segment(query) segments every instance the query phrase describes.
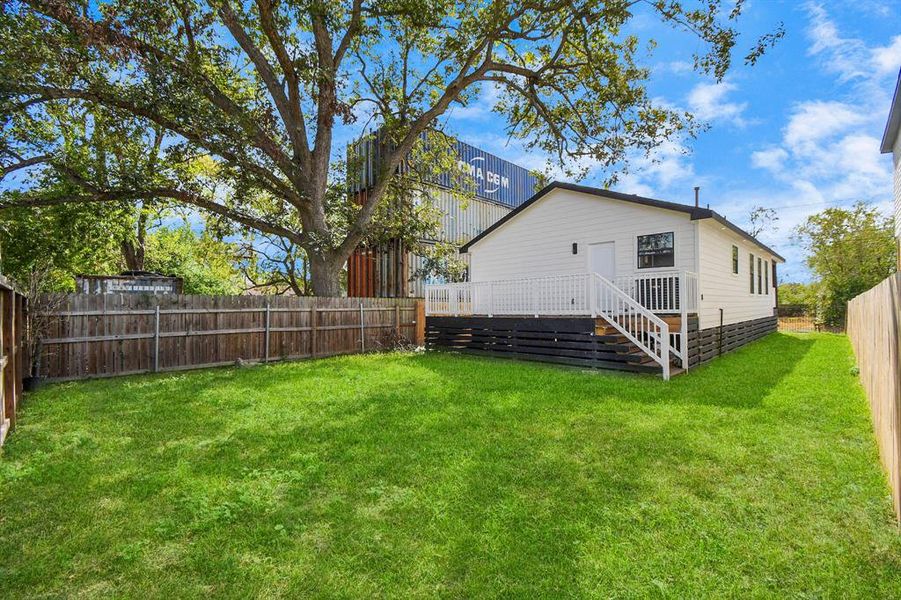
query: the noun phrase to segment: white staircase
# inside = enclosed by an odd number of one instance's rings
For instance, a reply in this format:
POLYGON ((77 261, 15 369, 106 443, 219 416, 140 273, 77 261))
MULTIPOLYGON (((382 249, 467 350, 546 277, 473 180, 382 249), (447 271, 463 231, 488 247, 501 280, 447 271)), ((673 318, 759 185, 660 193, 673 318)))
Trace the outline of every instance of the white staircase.
POLYGON ((589 283, 590 305, 593 310, 593 316, 600 316, 622 335, 645 353, 661 366, 664 380, 670 379, 671 342, 668 324, 607 279, 596 273, 591 273, 589 283))

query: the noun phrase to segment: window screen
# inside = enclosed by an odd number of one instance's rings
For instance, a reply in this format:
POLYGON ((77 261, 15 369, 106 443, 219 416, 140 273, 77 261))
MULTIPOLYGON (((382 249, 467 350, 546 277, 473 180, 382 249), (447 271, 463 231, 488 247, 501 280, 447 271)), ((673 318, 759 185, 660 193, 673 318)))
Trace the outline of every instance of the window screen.
POLYGON ((737 275, 739 271, 739 251, 738 247, 733 245, 732 248, 732 272, 737 275))

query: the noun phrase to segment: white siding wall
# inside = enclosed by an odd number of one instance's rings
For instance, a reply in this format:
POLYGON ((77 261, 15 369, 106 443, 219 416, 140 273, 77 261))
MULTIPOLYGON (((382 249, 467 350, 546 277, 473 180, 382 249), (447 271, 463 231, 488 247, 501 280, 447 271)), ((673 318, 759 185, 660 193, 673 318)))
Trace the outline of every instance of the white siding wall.
POLYGON ((700 241, 699 250, 700 262, 699 273, 701 304, 699 316, 699 329, 719 326, 719 309, 723 308, 723 323, 727 324, 764 317, 772 316, 776 297, 772 279, 772 256, 712 219, 699 220, 700 241), (769 273, 769 294, 758 294, 756 286, 757 270, 757 256, 765 260, 769 273), (755 257, 755 293, 750 293, 750 274, 749 259, 751 253, 755 257), (733 274, 732 263, 732 245, 739 247, 738 274, 733 274))
POLYGON ((471 248, 471 281, 482 281, 582 273, 588 270, 589 244, 614 240, 618 276, 647 271, 637 269, 637 235, 674 231, 675 267, 661 270, 682 270, 695 271, 695 227, 687 213, 659 209, 567 190, 558 189, 552 191, 471 248), (578 243, 578 254, 572 255, 572 245, 578 243))

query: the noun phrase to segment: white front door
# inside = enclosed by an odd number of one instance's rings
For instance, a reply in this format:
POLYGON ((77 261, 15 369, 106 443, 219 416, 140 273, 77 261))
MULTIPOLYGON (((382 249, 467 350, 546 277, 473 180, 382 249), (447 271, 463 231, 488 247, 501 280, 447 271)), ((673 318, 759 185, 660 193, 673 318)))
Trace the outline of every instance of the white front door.
POLYGON ((612 282, 616 278, 615 257, 615 246, 614 242, 605 242, 590 245, 589 269, 612 282))

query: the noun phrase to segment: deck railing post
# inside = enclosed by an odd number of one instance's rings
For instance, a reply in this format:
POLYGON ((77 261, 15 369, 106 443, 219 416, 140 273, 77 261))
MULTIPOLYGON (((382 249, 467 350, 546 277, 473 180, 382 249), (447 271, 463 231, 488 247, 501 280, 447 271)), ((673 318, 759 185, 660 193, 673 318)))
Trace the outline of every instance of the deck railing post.
POLYGON ((592 273, 590 272, 587 280, 588 290, 588 301, 589 305, 588 308, 591 314, 592 318, 597 317, 597 308, 596 287, 592 273))
POLYGON ((687 371, 689 367, 688 352, 688 327, 687 329, 688 309, 687 300, 690 294, 688 293, 689 279, 687 272, 681 270, 680 276, 679 287, 681 318, 680 325, 680 352, 682 356, 682 368, 687 371))
POLYGON ((661 342, 663 379, 667 381, 670 379, 670 347, 669 330, 668 326, 664 323, 661 330, 661 342))

